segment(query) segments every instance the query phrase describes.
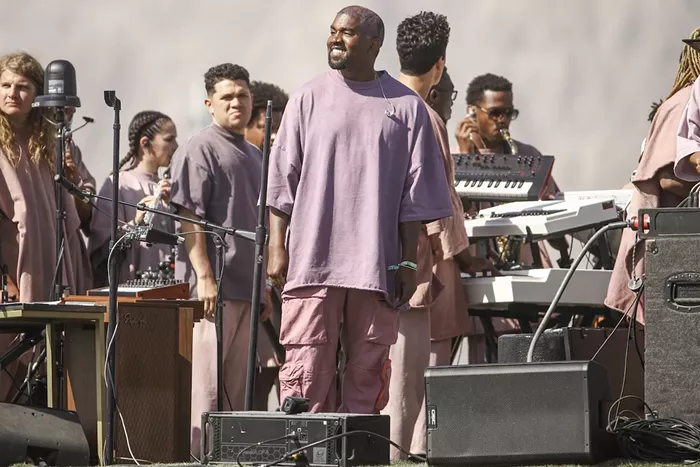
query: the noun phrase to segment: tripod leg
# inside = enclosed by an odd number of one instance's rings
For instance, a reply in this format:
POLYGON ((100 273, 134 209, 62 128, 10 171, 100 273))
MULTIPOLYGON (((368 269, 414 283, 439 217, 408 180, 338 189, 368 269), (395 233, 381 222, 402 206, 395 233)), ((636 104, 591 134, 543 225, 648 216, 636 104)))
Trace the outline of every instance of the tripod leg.
MULTIPOLYGON (((29 385, 29 383, 36 373, 40 367, 42 363, 44 363, 46 359, 46 348, 44 347, 39 355, 38 359, 34 362, 30 368, 27 376, 21 385, 18 392, 12 400, 11 403, 16 404, 21 396, 22 396, 29 385)), ((31 391, 29 394, 30 402, 31 405, 31 391)))

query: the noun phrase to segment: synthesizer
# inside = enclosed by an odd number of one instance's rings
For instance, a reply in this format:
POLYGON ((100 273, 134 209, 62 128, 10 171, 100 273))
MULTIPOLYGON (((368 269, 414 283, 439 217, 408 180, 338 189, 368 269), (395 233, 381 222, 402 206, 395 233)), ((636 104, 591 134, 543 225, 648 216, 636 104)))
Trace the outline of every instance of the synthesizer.
MULTIPOLYGON (((462 282, 467 298, 469 308, 495 309, 506 308, 512 304, 550 305, 568 270, 555 268, 553 269, 534 269, 515 271, 505 271, 502 276, 490 277, 471 277, 466 274, 462 274, 462 282)), ((574 273, 559 302, 559 306, 573 306, 604 307, 603 302, 607 293, 612 271, 608 270, 580 269, 574 273)))
POLYGON ((555 196, 555 199, 558 199, 568 201, 574 201, 594 199, 612 199, 617 207, 621 211, 625 211, 630 203, 632 195, 632 189, 621 189, 619 190, 602 190, 576 191, 560 193, 555 196))
POLYGON ((455 179, 455 188, 459 196, 466 198, 471 201, 487 201, 502 202, 536 200, 541 199, 549 182, 554 161, 554 156, 527 156, 495 154, 486 155, 476 154, 453 154, 455 179))
POLYGON ((526 201, 502 204, 497 206, 479 211, 473 218, 465 220, 465 227, 469 238, 488 238, 502 236, 513 236, 528 237, 528 228, 534 239, 540 239, 559 234, 571 233, 618 220, 620 215, 613 199, 609 197, 602 197, 590 199, 533 201, 526 201))

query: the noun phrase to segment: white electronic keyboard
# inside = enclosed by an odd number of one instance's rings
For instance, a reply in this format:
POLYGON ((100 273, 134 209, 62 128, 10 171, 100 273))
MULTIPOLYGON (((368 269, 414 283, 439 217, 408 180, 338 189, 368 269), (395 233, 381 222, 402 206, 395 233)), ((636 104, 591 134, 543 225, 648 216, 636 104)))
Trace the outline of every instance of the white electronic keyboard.
MULTIPOLYGON (((569 269, 536 269, 517 271, 505 271, 503 276, 489 277, 472 277, 462 273, 462 283, 466 293, 469 308, 496 309, 503 309, 512 304, 550 305, 568 270, 569 269)), ((581 269, 574 273, 559 302, 558 306, 579 306, 602 307, 606 295, 612 272, 608 270, 581 269)))
POLYGON ((620 220, 616 199, 612 196, 594 196, 585 191, 590 195, 571 195, 568 200, 565 193, 563 199, 559 199, 544 201, 526 201, 503 204, 479 211, 474 218, 465 220, 465 227, 469 238, 486 238, 502 236, 527 236, 529 228, 533 236, 540 238, 563 233, 571 233, 595 226, 620 220))
POLYGON ((597 199, 613 199, 614 202, 619 210, 623 211, 627 209, 631 200, 632 190, 628 189, 622 189, 618 190, 602 190, 580 191, 565 192, 557 195, 555 199, 560 199, 568 201, 588 200, 597 199))

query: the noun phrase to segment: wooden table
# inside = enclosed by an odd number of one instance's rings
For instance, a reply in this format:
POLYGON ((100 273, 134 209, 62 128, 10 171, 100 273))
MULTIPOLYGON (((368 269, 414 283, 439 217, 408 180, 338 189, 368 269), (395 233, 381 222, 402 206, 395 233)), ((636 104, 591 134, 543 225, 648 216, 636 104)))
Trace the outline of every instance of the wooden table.
MULTIPOLYGON (((0 304, 0 332, 21 332, 21 325, 32 327, 43 324, 45 331, 46 355, 47 391, 47 405, 51 408, 65 409, 67 407, 65 378, 62 390, 58 391, 58 385, 55 365, 56 359, 56 336, 60 326, 67 332, 71 329, 89 330, 91 336, 89 344, 94 352, 94 364, 90 367, 82 370, 89 373, 82 376, 94 382, 94 401, 103 401, 103 373, 105 361, 105 340, 104 327, 106 307, 93 305, 71 305, 51 303, 14 303, 12 304, 0 304), (59 393, 64 396, 59 401, 59 393)), ((96 444, 100 447, 103 443, 103 408, 100 402, 90 409, 97 412, 94 415, 96 426, 96 444)), ((72 371, 77 371, 64 363, 64 369, 67 374, 72 371)), ((98 457, 102 465, 102 453, 98 452, 98 457)), ((84 348, 82 352, 90 352, 90 348, 84 348)), ((79 418, 82 412, 77 410, 79 418)))

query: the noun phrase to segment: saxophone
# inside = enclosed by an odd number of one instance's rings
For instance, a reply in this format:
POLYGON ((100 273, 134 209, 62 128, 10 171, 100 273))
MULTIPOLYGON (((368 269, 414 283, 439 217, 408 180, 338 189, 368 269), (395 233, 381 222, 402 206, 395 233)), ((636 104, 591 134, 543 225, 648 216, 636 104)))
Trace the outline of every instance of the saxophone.
POLYGON ((518 148, 517 146, 510 135, 509 131, 507 129, 503 128, 504 129, 500 129, 500 132, 505 141, 507 142, 510 148, 512 156, 513 155, 517 155, 518 153, 518 148))
MULTIPOLYGON (((498 250, 500 262, 504 265, 511 264, 518 264, 520 261, 520 251, 522 244, 522 242, 514 238, 506 236, 497 237, 496 243, 498 250)), ((503 138, 508 144, 512 155, 518 155, 518 148, 507 129, 503 128, 500 132, 503 138)))

